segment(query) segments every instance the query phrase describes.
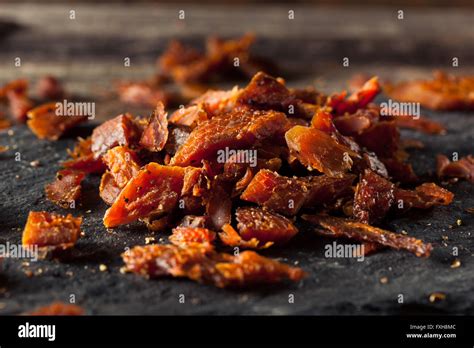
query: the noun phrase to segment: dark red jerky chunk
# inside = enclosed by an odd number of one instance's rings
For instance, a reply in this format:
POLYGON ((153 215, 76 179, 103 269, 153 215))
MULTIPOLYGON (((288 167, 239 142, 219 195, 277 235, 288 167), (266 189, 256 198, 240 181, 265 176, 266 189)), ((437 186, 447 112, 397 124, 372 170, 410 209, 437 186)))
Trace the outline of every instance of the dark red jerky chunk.
POLYGON ((167 104, 172 97, 169 93, 162 89, 162 87, 145 81, 146 82, 124 82, 120 83, 117 87, 117 92, 119 96, 121 101, 128 104, 135 105, 151 107, 155 107, 158 103, 167 104))
POLYGON ((147 246, 137 246, 122 255, 127 270, 148 277, 155 278, 164 276, 185 277, 198 282, 214 285, 219 288, 232 287, 246 287, 264 284, 278 283, 286 279, 297 282, 306 276, 304 271, 299 268, 289 266, 259 255, 251 251, 244 251, 235 256, 229 254, 216 252, 204 247, 195 246, 183 248, 173 245, 149 245, 147 246))
POLYGON ((456 161, 451 162, 446 156, 442 155, 437 155, 437 170, 436 170, 438 178, 458 178, 467 180, 474 183, 474 157, 471 155, 466 156, 456 161))
POLYGON ((140 131, 139 127, 130 114, 123 114, 105 122, 93 130, 91 149, 95 156, 97 157, 103 154, 112 147, 119 146, 126 146, 131 147, 138 142, 140 135, 140 131))
POLYGON ((396 124, 392 121, 385 122, 376 123, 355 137, 358 144, 366 148, 370 151, 372 151, 378 156, 382 158, 391 158, 399 148, 399 143, 400 135, 396 124))
POLYGON ((293 225, 292 221, 278 214, 270 212, 261 208, 249 207, 242 207, 237 209, 236 214, 237 226, 240 236, 245 240, 249 240, 256 238, 259 242, 259 244, 263 244, 267 242, 272 242, 278 245, 285 244, 298 233, 298 229, 293 225))
POLYGON ((357 113, 340 116, 334 119, 334 123, 336 127, 340 133, 346 136, 354 136, 360 134, 367 129, 373 124, 374 120, 378 116, 371 114, 376 112, 372 111, 374 110, 361 109, 356 112, 357 113))
POLYGON ((25 94, 12 90, 7 92, 7 97, 9 105, 9 111, 12 117, 17 121, 23 123, 27 120, 27 116, 29 111, 34 107, 34 102, 25 94))
POLYGON ((168 137, 167 142, 164 148, 169 155, 174 156, 180 147, 185 143, 192 131, 192 129, 188 127, 184 126, 178 126, 170 124, 168 128, 168 137))
POLYGON ((48 75, 43 77, 37 82, 36 87, 37 93, 40 98, 48 100, 57 100, 62 98, 66 95, 63 87, 59 80, 52 76, 48 75))
POLYGON ((325 175, 309 177, 308 179, 304 178, 307 182, 306 184, 309 190, 304 203, 304 207, 310 208, 330 204, 340 198, 349 196, 353 193, 352 184, 356 176, 352 174, 346 174, 340 177, 332 177, 325 175))
POLYGON ((363 242, 373 242, 398 250, 406 250, 413 253, 419 257, 428 257, 432 249, 431 243, 426 244, 415 238, 377 228, 363 223, 341 218, 323 215, 304 215, 302 219, 321 226, 326 230, 316 230, 316 232, 326 236, 338 238, 343 237, 363 242))
POLYGON ((285 137, 291 153, 305 166, 309 169, 315 169, 325 174, 332 176, 339 176, 351 169, 353 161, 351 157, 360 157, 359 155, 346 146, 341 144, 324 132, 317 129, 299 126, 295 126, 285 133, 285 137))
POLYGON ((328 106, 332 107, 335 115, 342 115, 346 113, 353 113, 360 109, 365 107, 372 102, 381 89, 377 77, 374 77, 369 80, 357 91, 353 93, 346 99, 346 93, 344 92, 339 95, 335 95, 330 97, 328 101, 328 106))
POLYGON ((144 218, 157 213, 163 213, 170 212, 176 207, 183 185, 185 169, 181 167, 163 166, 152 162, 142 168, 137 175, 132 178, 122 190, 113 204, 106 212, 104 218, 104 225, 107 227, 113 227, 132 222, 140 218, 144 218))
POLYGON ((109 169, 110 174, 114 177, 114 180, 118 187, 123 188, 128 182, 132 178, 140 171, 139 159, 135 151, 131 150, 125 146, 117 146, 107 151, 108 152, 102 156, 103 160, 109 169))
POLYGON ((68 149, 68 153, 72 159, 61 163, 62 166, 68 169, 80 171, 87 173, 102 173, 105 171, 106 167, 101 158, 94 158, 91 148, 91 139, 89 136, 87 139, 79 138, 77 143, 72 151, 68 149))
POLYGON ((232 212, 232 201, 231 197, 232 185, 217 177, 211 184, 210 193, 206 206, 206 212, 210 219, 209 223, 212 228, 216 230, 220 230, 224 224, 228 224, 231 222, 232 212))
POLYGON ((103 201, 109 205, 113 204, 120 193, 121 189, 116 182, 113 175, 110 172, 106 171, 102 176, 99 188, 99 194, 103 201))
POLYGON ((165 112, 163 103, 159 102, 157 106, 148 121, 148 123, 143 132, 141 136, 140 142, 139 142, 141 146, 150 151, 155 152, 161 151, 164 147, 167 141, 168 137, 168 126, 167 113, 165 112))
POLYGON ((173 244, 184 248, 189 246, 198 245, 212 249, 213 247, 213 243, 216 238, 216 233, 206 228, 192 227, 177 227, 174 228, 170 237, 169 236, 169 241, 173 244))
POLYGON ((81 184, 85 177, 86 173, 66 169, 58 172, 56 176, 56 179, 53 183, 46 185, 45 189, 48 200, 63 208, 74 208, 81 195, 81 184))
POLYGON ((413 169, 411 164, 402 161, 396 158, 385 158, 381 159, 389 175, 394 181, 408 184, 411 183, 415 183, 419 181, 419 179, 415 173, 413 169))
POLYGON ((454 194, 447 190, 440 187, 433 183, 424 183, 413 190, 407 190, 396 188, 394 192, 395 201, 396 201, 395 205, 396 209, 403 210, 414 208, 426 209, 434 206, 443 205, 447 205, 451 203, 454 197, 454 194))
POLYGON ((200 164, 202 160, 216 158, 218 150, 222 150, 226 148, 233 149, 244 149, 253 146, 256 142, 271 138, 277 139, 282 137, 288 126, 288 121, 285 115, 282 113, 271 111, 257 111, 245 109, 235 110, 235 111, 219 115, 214 117, 208 121, 202 122, 199 126, 195 128, 186 141, 178 150, 171 160, 170 164, 174 165, 185 166, 192 165, 196 166, 200 164))
POLYGON ((367 224, 372 223, 376 223, 383 219, 391 207, 394 202, 394 193, 395 185, 380 176, 369 170, 366 170, 360 179, 360 181, 356 188, 353 207, 353 216, 359 221, 367 224))

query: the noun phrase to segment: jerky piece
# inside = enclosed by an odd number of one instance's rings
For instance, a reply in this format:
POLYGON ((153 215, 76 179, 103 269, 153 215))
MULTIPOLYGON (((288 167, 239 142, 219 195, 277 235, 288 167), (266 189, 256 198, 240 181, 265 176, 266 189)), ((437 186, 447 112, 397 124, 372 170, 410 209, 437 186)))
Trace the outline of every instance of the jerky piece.
POLYGON ((125 146, 117 146, 107 151, 103 158, 104 163, 108 166, 110 174, 114 177, 115 182, 119 188, 123 188, 128 182, 132 178, 140 171, 139 159, 135 151, 131 150, 125 146))
POLYGON ((350 157, 359 157, 359 155, 346 146, 339 143, 329 135, 317 129, 300 126, 295 126, 285 133, 285 137, 291 153, 305 166, 310 170, 315 169, 330 176, 339 176, 351 169, 353 161, 350 157))
POLYGON ((79 316, 84 315, 84 309, 77 305, 66 303, 58 302, 54 302, 50 304, 39 308, 38 308, 31 312, 27 313, 27 315, 32 316, 79 316))
POLYGON ((150 117, 147 125, 142 134, 140 141, 140 145, 150 151, 154 152, 158 152, 162 150, 166 143, 168 138, 168 126, 167 113, 165 112, 163 103, 158 103, 158 104, 153 113, 150 117))
POLYGON ((180 147, 175 155, 171 160, 170 164, 182 166, 195 165, 200 164, 203 159, 214 159, 217 155, 217 151, 225 148, 236 149, 249 148, 257 142, 266 139, 273 138, 276 140, 283 135, 288 126, 288 121, 285 115, 281 113, 272 111, 258 111, 242 109, 216 116, 209 120, 201 123, 198 127, 194 129, 185 143, 180 147))
POLYGON ((274 242, 269 242, 262 244, 258 239, 254 238, 249 239, 245 241, 240 234, 229 224, 222 225, 222 232, 219 233, 219 237, 221 241, 224 245, 232 247, 236 247, 246 249, 264 249, 270 247, 274 242))
POLYGON ((40 248, 67 249, 73 247, 81 233, 80 228, 82 221, 82 217, 78 217, 76 218, 69 214, 66 216, 62 216, 54 213, 42 212, 35 212, 31 211, 28 216, 28 218, 23 232, 22 241, 23 246, 32 246, 36 245, 40 248))
POLYGON ((384 158, 390 158, 394 156, 399 147, 400 134, 394 121, 388 121, 386 122, 381 122, 373 124, 371 127, 365 130, 360 134, 355 137, 358 144, 374 152, 378 156, 384 158))
POLYGON ((57 172, 56 179, 53 183, 46 185, 45 189, 48 200, 63 208, 74 208, 78 199, 80 198, 81 190, 81 184, 85 177, 86 173, 72 170, 67 169, 57 172))
POLYGON ((219 288, 230 287, 246 287, 261 284, 277 283, 287 279, 297 282, 306 275, 300 268, 292 267, 259 255, 251 251, 244 251, 235 256, 229 254, 212 251, 202 247, 193 247, 182 248, 172 245, 148 245, 146 246, 137 246, 122 255, 126 266, 126 270, 148 277, 154 278, 163 276, 184 277, 203 283, 214 285, 219 288))
POLYGON ((232 187, 226 182, 218 177, 212 181, 211 185, 210 194, 206 206, 206 212, 210 219, 209 223, 213 229, 220 230, 224 224, 229 224, 231 221, 231 216, 232 204, 231 195, 232 187))
POLYGON ((396 158, 383 158, 381 160, 386 168, 386 169, 394 181, 405 183, 415 183, 419 181, 419 180, 413 169, 411 164, 404 162, 396 158))
POLYGON ((99 188, 99 194, 103 201, 109 205, 113 204, 120 193, 121 189, 116 182, 113 175, 110 172, 106 171, 102 176, 99 188))
POLYGON ((240 198, 243 200, 256 203, 274 211, 282 214, 291 216, 296 214, 301 208, 306 201, 309 189, 301 180, 281 176, 268 170, 260 170, 254 177, 246 189, 242 194, 240 198))
POLYGON ((359 109, 366 107, 376 96, 380 91, 380 87, 377 77, 373 77, 364 84, 361 89, 353 93, 346 99, 346 91, 338 95, 331 96, 328 101, 327 105, 333 108, 334 114, 338 115, 342 115, 346 113, 351 114, 355 112, 359 109))
POLYGON ((206 228, 190 227, 178 227, 173 229, 172 235, 169 237, 169 241, 173 244, 184 248, 195 245, 198 245, 210 249, 214 249, 213 243, 216 237, 216 233, 206 228))
POLYGON ((63 87, 59 80, 52 76, 47 75, 40 78, 37 83, 36 88, 38 96, 43 99, 50 100, 56 100, 61 99, 65 96, 65 92, 63 87))
POLYGON ((270 212, 261 208, 248 207, 237 208, 236 217, 238 223, 237 227, 240 235, 244 240, 250 240, 254 238, 258 240, 260 244, 268 242, 272 242, 279 245, 286 243, 298 233, 298 229, 293 224, 290 220, 278 214, 270 212))
POLYGON ((446 130, 445 126, 438 122, 423 117, 415 118, 411 116, 402 116, 400 117, 394 117, 395 124, 401 128, 406 128, 411 129, 422 132, 426 134, 434 134, 441 135, 446 134, 446 130))
POLYGON ((169 122, 175 125, 190 127, 194 127, 200 123, 209 119, 210 119, 210 116, 202 104, 198 104, 196 105, 191 105, 184 108, 180 108, 173 113, 170 117, 169 122))
POLYGON ((201 228, 205 228, 208 226, 208 222, 209 218, 206 216, 199 216, 188 215, 184 216, 180 223, 178 227, 182 227, 201 228))
POLYGON ((5 100, 8 102, 11 116, 16 120, 20 122, 25 122, 27 118, 27 113, 33 106, 33 102, 28 98, 26 93, 28 88, 28 84, 27 80, 23 79, 20 79, 11 81, 5 85, 0 89, 0 100, 5 100))
POLYGON ((57 103, 52 103, 44 104, 33 109, 28 112, 28 118, 27 125, 36 136, 40 139, 56 140, 68 130, 87 120, 87 116, 73 115, 62 115, 57 108, 57 103))
POLYGON ((359 183, 356 188, 354 199, 353 210, 354 217, 359 221, 366 224, 379 222, 387 213, 391 207, 394 201, 394 191, 395 187, 392 183, 371 171, 367 169, 362 176, 359 183))
POLYGON ((174 156, 178 150, 186 141, 191 133, 192 129, 188 127, 170 124, 168 128, 168 137, 167 142, 164 148, 169 155, 174 156))
POLYGON ((403 210, 412 208, 427 209, 433 206, 444 205, 449 205, 452 201, 454 197, 454 194, 447 190, 440 187, 433 183, 423 183, 423 184, 415 188, 415 190, 406 190, 398 188, 395 189, 394 194, 398 209, 403 209, 403 210))
POLYGON ((451 162, 446 156, 442 155, 437 155, 437 176, 440 178, 450 177, 451 178, 462 178, 474 183, 474 156, 470 155, 463 157, 456 161, 451 162))
POLYGON ((140 129, 130 114, 123 114, 105 122, 93 130, 91 141, 91 149, 96 158, 103 154, 112 147, 119 146, 125 146, 132 147, 139 140, 140 134, 140 129))
POLYGON ((180 42, 175 40, 170 43, 165 51, 159 58, 157 63, 160 68, 162 72, 168 75, 172 75, 174 69, 180 66, 187 65, 191 63, 202 59, 203 55, 193 48, 185 46, 180 42))
POLYGON ((428 257, 432 249, 431 243, 425 244, 422 241, 415 238, 391 232, 362 223, 352 221, 347 219, 321 215, 304 215, 303 219, 315 224, 318 224, 324 228, 324 231, 316 231, 324 236, 339 238, 343 237, 363 242, 373 242, 398 250, 402 249, 413 253, 419 257, 428 257))
POLYGON ((438 110, 474 110, 474 76, 460 76, 458 77, 440 72, 435 72, 433 80, 419 80, 403 82, 393 85, 388 84, 384 87, 386 93, 392 98, 404 102, 416 102, 429 109, 438 110))
POLYGON ((185 169, 181 167, 163 166, 152 162, 147 165, 132 178, 123 189, 111 207, 106 212, 104 218, 104 225, 107 227, 115 227, 122 224, 126 224, 159 212, 170 212, 177 204, 183 184, 185 169))
POLYGON ((199 97, 191 101, 190 105, 201 105, 205 106, 206 113, 211 116, 224 112, 228 112, 232 110, 235 106, 237 100, 240 95, 242 90, 235 86, 230 90, 209 90, 205 93, 199 97))
POLYGON ((309 177, 309 179, 301 178, 306 180, 306 185, 309 190, 308 194, 304 203, 304 207, 313 207, 325 205, 333 203, 337 199, 345 197, 352 194, 352 183, 356 176, 352 174, 345 174, 340 177, 332 177, 325 175, 309 177))
POLYGON ((154 107, 160 103, 166 105, 171 101, 171 95, 160 87, 149 82, 145 81, 146 82, 121 82, 117 87, 117 92, 119 96, 121 101, 128 104, 149 107, 154 107))
POLYGON ((92 152, 91 147, 91 137, 84 139, 79 137, 77 143, 72 151, 67 149, 68 153, 72 159, 62 163, 62 166, 69 169, 74 170, 82 171, 86 173, 102 173, 105 171, 106 167, 101 158, 95 158, 92 152))

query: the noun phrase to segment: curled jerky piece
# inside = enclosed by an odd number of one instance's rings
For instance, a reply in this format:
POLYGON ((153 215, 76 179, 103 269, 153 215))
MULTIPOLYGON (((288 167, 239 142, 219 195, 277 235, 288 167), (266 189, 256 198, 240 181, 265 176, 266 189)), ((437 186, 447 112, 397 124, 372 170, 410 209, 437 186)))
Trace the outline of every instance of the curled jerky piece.
POLYGON ((113 204, 106 212, 104 218, 104 225, 107 227, 113 227, 132 222, 140 218, 144 218, 154 213, 158 213, 169 212, 176 206, 182 189, 185 172, 185 168, 170 166, 164 166, 151 162, 138 172, 127 184, 123 189, 113 204))
POLYGON ((154 152, 158 152, 162 150, 166 143, 168 138, 168 125, 167 114, 165 111, 163 103, 159 102, 154 111, 150 117, 148 123, 143 132, 139 143, 143 147, 148 150, 154 152))
POLYGON ((246 287, 261 284, 277 283, 287 279, 297 282, 306 275, 300 268, 292 267, 259 255, 251 251, 244 251, 235 256, 224 253, 218 253, 203 247, 195 246, 190 246, 183 248, 173 245, 160 245, 137 246, 122 255, 127 270, 144 276, 153 278, 165 276, 184 277, 206 284, 211 284, 221 288, 228 287, 246 287))
POLYGON ((27 112, 28 120, 27 125, 36 136, 40 139, 56 140, 68 130, 87 120, 87 116, 79 115, 63 115, 57 108, 57 103, 54 102, 41 105, 27 112))
POLYGON ((366 107, 376 96, 380 91, 380 86, 377 77, 373 77, 364 84, 359 90, 354 92, 346 100, 346 91, 338 95, 331 96, 326 104, 332 108, 333 108, 333 112, 337 115, 342 115, 346 113, 354 113, 358 109, 366 107))
POLYGON ((131 147, 137 143, 139 139, 141 131, 138 125, 130 114, 122 114, 102 124, 94 129, 91 138, 91 149, 96 158, 103 154, 108 150, 116 146, 126 146, 131 147))
POLYGON ((470 155, 463 157, 456 161, 451 162, 446 156, 439 154, 437 157, 437 176, 440 178, 458 178, 465 179, 473 183, 474 183, 474 156, 470 155))
POLYGON ((77 305, 66 303, 58 302, 54 302, 50 304, 39 308, 38 308, 31 312, 27 313, 27 315, 34 316, 77 316, 84 315, 84 309, 77 305))
POLYGON ((353 162, 352 157, 360 157, 358 154, 346 146, 341 144, 329 135, 324 132, 314 128, 299 126, 295 126, 286 132, 285 137, 291 154, 295 156, 301 163, 310 169, 315 169, 330 176, 339 176, 351 169, 353 162))
POLYGON ((110 174, 114 177, 115 182, 119 188, 123 188, 128 182, 132 178, 140 171, 139 159, 135 151, 131 150, 125 146, 117 146, 107 151, 107 153, 103 156, 103 160, 109 169, 110 174))
POLYGON ((59 171, 56 175, 56 179, 53 183, 46 185, 45 190, 48 200, 63 208, 74 208, 80 197, 81 191, 81 184, 84 179, 86 174, 83 172, 66 169, 59 171))
POLYGON ((213 243, 216 237, 216 233, 206 228, 192 227, 185 227, 181 226, 173 229, 172 234, 169 238, 169 241, 173 244, 184 248, 190 246, 197 245, 212 249, 214 248, 213 243))
POLYGON ((347 219, 322 215, 303 215, 302 219, 321 226, 325 229, 316 231, 325 236, 338 238, 343 237, 363 242, 373 242, 398 250, 402 249, 413 253, 419 257, 429 257, 432 247, 430 243, 426 244, 415 238, 391 232, 362 223, 353 221, 347 219))
POLYGON ((367 224, 377 222, 384 218, 384 217, 391 207, 394 201, 394 195, 395 185, 389 181, 369 170, 366 170, 362 176, 359 183, 356 188, 353 207, 353 216, 359 221, 367 224))
POLYGON ((261 243, 257 238, 252 238, 247 240, 243 239, 241 235, 229 224, 222 225, 222 232, 219 233, 219 237, 222 243, 225 245, 233 247, 237 247, 245 249, 264 249, 270 247, 274 242, 261 243))
POLYGON ((447 205, 451 203, 454 197, 454 194, 447 190, 440 187, 433 183, 425 183, 412 190, 406 190, 398 188, 395 189, 394 194, 398 209, 405 210, 405 209, 414 208, 426 209, 438 205, 447 205))
POLYGON ((69 169, 73 170, 82 171, 86 173, 102 173, 105 171, 106 167, 101 158, 95 158, 92 152, 91 147, 91 137, 84 139, 79 137, 77 143, 72 151, 68 149, 68 153, 72 159, 62 162, 62 166, 69 169))
POLYGON ((107 170, 102 176, 99 188, 99 194, 103 201, 109 205, 113 204, 120 193, 122 188, 118 186, 115 180, 113 175, 107 170))
POLYGON ((286 117, 283 113, 272 111, 258 111, 247 109, 234 110, 234 111, 218 115, 207 121, 201 123, 195 128, 186 141, 178 150, 171 160, 170 164, 179 166, 198 165, 205 159, 216 159, 218 151, 226 148, 233 149, 242 149, 249 148, 257 142, 272 138, 276 140, 282 137, 284 133, 288 128, 289 123, 286 117))
POLYGON ((256 238, 259 242, 259 244, 263 244, 267 242, 272 242, 280 245, 286 243, 298 233, 298 229, 293 225, 292 221, 278 214, 270 212, 261 208, 251 207, 241 207, 236 210, 237 227, 240 235, 244 240, 249 240, 256 238))
POLYGON ((69 214, 66 216, 62 216, 54 213, 42 212, 36 212, 30 211, 23 233, 22 240, 22 244, 25 246, 32 246, 36 245, 41 248, 44 247, 51 247, 57 249, 64 249, 71 248, 75 244, 81 233, 80 228, 82 221, 82 217, 78 217, 76 218, 69 214))
POLYGON ((438 71, 434 73, 433 79, 429 80, 419 80, 403 82, 393 85, 388 84, 384 87, 385 91, 390 97, 403 102, 416 102, 429 109, 440 110, 474 110, 474 76, 455 76, 446 74, 438 71))

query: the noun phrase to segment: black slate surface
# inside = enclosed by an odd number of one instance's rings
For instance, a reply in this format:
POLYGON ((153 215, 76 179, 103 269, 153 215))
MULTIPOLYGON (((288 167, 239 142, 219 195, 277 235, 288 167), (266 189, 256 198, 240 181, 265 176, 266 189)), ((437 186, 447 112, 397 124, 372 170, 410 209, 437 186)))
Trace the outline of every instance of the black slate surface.
MULTIPOLYGON (((434 250, 430 259, 420 259, 408 253, 386 250, 369 257, 362 262, 352 259, 329 259, 324 257, 324 246, 333 241, 315 236, 308 227, 303 226, 302 231, 286 248, 266 250, 263 254, 300 266, 310 274, 302 283, 266 286, 251 290, 224 290, 179 279, 146 280, 138 276, 119 272, 122 262, 119 256, 124 248, 145 243, 145 238, 154 235, 138 224, 107 231, 101 223, 106 206, 98 199, 97 188, 99 177, 87 179, 84 189, 86 193, 82 204, 69 212, 84 216, 83 229, 86 235, 77 244, 70 258, 62 261, 37 261, 25 266, 23 259, 3 259, 0 273, 0 314, 18 314, 55 300, 68 301, 73 294, 77 303, 85 308, 88 314, 306 314, 317 315, 340 314, 429 314, 433 313, 474 314, 474 217, 464 209, 474 206, 474 185, 462 181, 447 187, 456 195, 452 205, 425 211, 413 211, 402 217, 387 223, 386 227, 399 232, 405 229, 410 234, 433 244, 434 250), (447 296, 445 300, 434 304, 429 302, 428 297, 432 292, 444 292, 447 296), (455 269, 451 268, 453 246, 458 248, 461 267, 455 269), (108 266, 106 273, 99 271, 100 263, 108 266), (388 277, 388 284, 380 284, 381 277, 388 277), (181 294, 185 295, 185 303, 178 302, 181 294), (288 301, 290 294, 294 294, 294 304, 288 301), (398 303, 399 294, 403 295, 403 304, 398 303), (456 219, 462 219, 462 226, 457 226, 456 219), (33 277, 27 277, 28 270, 34 273, 33 277)), ((0 136, 0 145, 8 145, 11 150, 0 155, 0 243, 20 243, 23 227, 29 210, 65 211, 45 200, 43 186, 54 178, 59 161, 66 158, 66 147, 72 147, 76 135, 89 133, 91 129, 86 127, 58 142, 39 141, 25 126, 16 126, 12 135, 2 132, 0 136), (32 167, 29 162, 39 160, 40 167, 32 167), (14 161, 18 153, 22 160, 14 161)), ((404 136, 422 139, 426 145, 424 149, 411 151, 411 159, 418 174, 427 175, 434 170, 434 154, 439 153, 465 155, 472 152, 474 121, 474 115, 465 113, 442 114, 425 111, 424 113, 447 124, 449 131, 446 136, 430 136, 404 131, 404 136)), ((156 234, 156 241, 166 242, 166 234, 156 234)))

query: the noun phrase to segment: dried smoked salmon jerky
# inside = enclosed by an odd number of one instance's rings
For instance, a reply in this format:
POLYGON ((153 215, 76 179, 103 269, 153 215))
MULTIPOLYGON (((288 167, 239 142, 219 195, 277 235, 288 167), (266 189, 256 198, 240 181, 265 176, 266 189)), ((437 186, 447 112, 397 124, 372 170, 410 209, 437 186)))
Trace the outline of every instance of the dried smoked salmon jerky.
POLYGON ((355 112, 359 109, 366 107, 376 96, 381 90, 378 81, 378 77, 373 77, 364 84, 359 90, 354 92, 346 99, 346 91, 338 95, 331 96, 326 104, 331 107, 335 115, 342 115, 346 113, 350 113, 351 114, 355 112))
POLYGON ((205 107, 201 104, 191 105, 187 107, 180 108, 170 115, 169 122, 175 125, 190 127, 194 127, 201 122, 205 121, 211 118, 205 107))
POLYGON ((46 185, 45 190, 48 200, 63 208, 74 208, 81 195, 81 184, 84 179, 86 174, 83 172, 66 169, 57 172, 56 179, 53 183, 46 185))
POLYGON ((373 125, 355 137, 358 144, 373 152, 381 158, 392 158, 399 148, 400 133, 396 125, 393 121, 374 123, 373 125))
POLYGON ((127 184, 123 189, 113 204, 106 212, 104 218, 104 225, 107 227, 115 227, 122 224, 126 224, 159 212, 170 212, 177 204, 183 185, 185 168, 170 166, 163 166, 152 162, 143 167, 127 184))
POLYGON ((147 81, 143 82, 122 82, 117 85, 117 92, 119 96, 121 101, 128 104, 135 105, 151 107, 155 107, 159 103, 166 105, 169 103, 172 98, 170 93, 166 91, 160 86, 155 85, 147 81))
POLYGON ((110 174, 114 177, 115 182, 119 188, 123 188, 128 182, 132 178, 140 171, 139 159, 135 151, 131 150, 125 146, 116 146, 107 151, 107 153, 103 155, 103 160, 109 169, 110 174))
POLYGON ((246 109, 235 110, 235 111, 218 115, 207 121, 203 122, 196 127, 184 144, 180 147, 175 155, 171 160, 170 164, 179 166, 200 165, 201 161, 205 159, 216 159, 218 150, 222 150, 227 147, 231 149, 243 149, 251 147, 259 141, 271 138, 275 140, 282 136, 288 127, 288 121, 286 117, 283 113, 272 111, 258 111, 246 109))
POLYGON ((474 156, 470 155, 463 157, 456 161, 451 162, 446 156, 442 155, 437 155, 437 170, 436 170, 438 178, 459 178, 467 180, 474 184, 474 156))
POLYGON ((230 287, 247 287, 262 284, 278 283, 286 279, 296 282, 305 277, 304 271, 299 268, 289 266, 259 255, 251 251, 244 251, 235 256, 228 254, 214 252, 202 247, 192 247, 182 248, 172 245, 150 245, 146 246, 137 246, 122 255, 126 266, 126 270, 148 277, 154 278, 163 276, 184 277, 206 284, 211 284, 219 288, 230 287))
POLYGON ((87 116, 75 115, 61 115, 58 111, 56 103, 52 102, 37 107, 27 112, 28 118, 27 125, 36 136, 40 139, 56 140, 68 130, 87 120, 87 116))
POLYGON ((423 183, 423 184, 415 188, 415 190, 408 190, 397 188, 394 191, 394 195, 397 205, 397 209, 404 210, 411 208, 427 209, 433 206, 442 205, 447 205, 451 203, 454 197, 454 194, 447 190, 438 186, 433 183, 423 183))
POLYGON ((433 79, 429 80, 419 80, 403 82, 394 85, 388 84, 384 86, 385 93, 394 99, 404 102, 414 102, 419 103, 424 107, 435 110, 474 110, 474 76, 456 76, 450 75, 440 72, 435 72, 433 79))
POLYGON ((258 239, 254 238, 249 239, 245 241, 240 234, 229 224, 224 224, 222 227, 222 231, 218 234, 221 241, 224 245, 232 247, 236 247, 244 249, 264 249, 269 247, 274 244, 271 242, 261 243, 258 239))
POLYGON ((72 159, 62 162, 62 166, 68 169, 80 171, 87 173, 102 173, 105 171, 106 167, 101 158, 95 158, 92 152, 91 147, 91 136, 85 139, 79 138, 77 143, 75 147, 72 151, 68 149, 68 153, 72 159))
POLYGON ((73 217, 72 215, 62 216, 54 213, 44 212, 38 212, 30 211, 23 233, 22 240, 22 244, 25 246, 31 246, 36 245, 40 248, 45 247, 51 247, 59 249, 66 249, 72 247, 80 236, 81 232, 80 228, 82 221, 82 217, 73 217))
POLYGON ((96 158, 103 154, 108 150, 116 146, 126 146, 131 147, 136 144, 139 140, 141 133, 139 126, 130 114, 123 114, 105 122, 93 130, 91 141, 91 149, 96 158))
POLYGON ((31 312, 27 313, 27 315, 32 316, 79 316, 84 315, 84 309, 77 305, 66 303, 58 302, 54 302, 48 305, 40 307, 31 312))
POLYGON ((206 212, 209 217, 210 221, 209 222, 212 228, 216 230, 220 230, 224 224, 228 224, 231 222, 232 206, 232 202, 231 195, 232 187, 227 183, 219 178, 216 178, 211 184, 209 197, 206 203, 206 212))
POLYGON ((122 188, 118 186, 113 176, 110 172, 106 171, 102 176, 99 188, 99 194, 103 201, 109 205, 113 204, 120 193, 122 188))
POLYGON ((167 114, 165 111, 163 103, 158 103, 153 113, 150 117, 149 121, 142 134, 139 144, 144 148, 150 151, 154 152, 158 152, 162 150, 166 143, 168 138, 168 125, 167 114))
POLYGON ((415 238, 391 232, 362 223, 353 221, 347 219, 323 215, 304 215, 302 219, 321 226, 325 229, 316 231, 316 232, 325 236, 338 238, 343 237, 363 242, 373 242, 398 250, 406 250, 413 253, 419 257, 429 257, 432 247, 430 243, 426 244, 415 238))
POLYGON ((394 195, 395 185, 389 181, 369 170, 366 170, 360 179, 360 181, 356 188, 354 199, 353 210, 354 217, 359 221, 366 224, 379 222, 382 218, 383 219, 393 204, 395 199, 394 195))
POLYGON ((351 169, 353 161, 351 157, 361 157, 349 148, 339 143, 329 135, 324 132, 314 128, 299 126, 295 126, 286 132, 285 137, 291 153, 305 166, 310 170, 314 169, 330 176, 340 176, 351 169))
POLYGON ((184 248, 190 246, 197 245, 202 246, 206 248, 212 249, 214 248, 213 244, 216 238, 216 233, 206 228, 190 227, 181 227, 183 226, 174 228, 170 237, 169 236, 169 241, 173 244, 184 248))
POLYGON ((245 240, 250 240, 254 238, 258 240, 261 245, 267 242, 272 242, 279 245, 286 243, 298 233, 298 229, 293 225, 292 221, 278 214, 270 212, 261 208, 249 207, 242 207, 237 209, 236 214, 237 226, 240 236, 245 240))

